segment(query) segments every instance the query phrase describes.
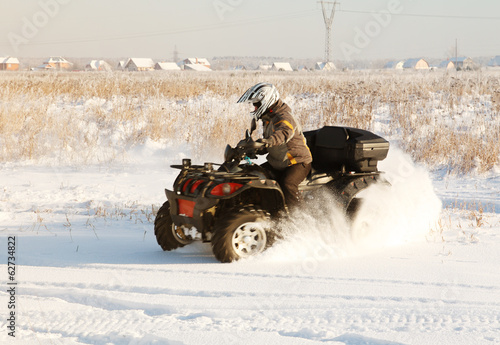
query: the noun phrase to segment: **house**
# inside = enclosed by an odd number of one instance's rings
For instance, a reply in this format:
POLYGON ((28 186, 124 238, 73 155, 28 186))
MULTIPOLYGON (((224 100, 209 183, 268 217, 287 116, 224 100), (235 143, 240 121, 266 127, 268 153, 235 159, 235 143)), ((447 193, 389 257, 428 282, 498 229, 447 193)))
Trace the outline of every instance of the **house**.
POLYGON ((309 67, 308 69, 307 66, 303 65, 300 65, 297 69, 297 71, 305 72, 309 71, 309 67))
POLYGON ((211 68, 211 66, 209 62, 206 58, 187 58, 185 59, 179 63, 180 68, 183 69, 185 65, 200 65, 205 67, 209 69, 211 68))
POLYGON ((451 58, 451 60, 455 65, 457 70, 473 70, 477 68, 476 64, 474 62, 471 58, 467 57, 453 57, 455 58, 451 58))
POLYGON ((121 60, 121 61, 118 62, 117 67, 118 70, 124 70, 125 68, 126 61, 121 60))
POLYGON ((272 64, 271 70, 276 71, 284 71, 286 72, 293 71, 292 67, 291 67, 290 63, 286 62, 276 62, 272 64))
POLYGON ((87 64, 85 68, 86 70, 91 71, 110 71, 112 70, 111 65, 103 60, 93 60, 87 64))
POLYGON ((43 64, 41 65, 33 68, 30 70, 37 71, 54 71, 57 69, 53 66, 48 64, 43 64))
POLYGON ((404 65, 405 61, 390 61, 385 64, 387 65, 384 65, 384 69, 393 69, 402 70, 404 65))
POLYGON ((157 70, 173 71, 177 71, 181 70, 179 66, 174 62, 158 62, 157 64, 156 62, 154 69, 157 70))
POLYGON ((236 66, 232 68, 231 69, 231 70, 236 71, 244 71, 248 69, 243 65, 239 65, 237 66, 236 66))
POLYGON ((336 70, 336 67, 333 62, 317 62, 315 65, 315 70, 324 71, 331 71, 336 70))
POLYGON ((455 63, 454 65, 453 61, 447 60, 443 60, 438 66, 438 68, 443 69, 452 70, 450 69, 455 69, 455 63))
POLYGON ((258 70, 264 71, 268 71, 271 70, 272 66, 273 65, 266 65, 262 64, 264 65, 259 65, 257 69, 258 70))
POLYGON ((45 61, 44 61, 42 65, 37 67, 37 69, 56 70, 67 70, 71 69, 73 64, 62 57, 50 57, 45 61))
POLYGON ((19 70, 19 67, 20 63, 18 59, 13 57, 0 57, 0 70, 4 70, 15 71, 19 70))
POLYGON ((500 56, 494 56, 496 57, 492 58, 488 64, 489 67, 500 67, 500 56))
POLYGON ((212 71, 212 70, 204 65, 198 64, 185 64, 184 66, 184 70, 186 71, 190 71, 207 72, 212 71))
POLYGON ((417 69, 415 70, 429 69, 429 65, 427 61, 421 58, 417 58, 413 59, 410 59, 405 61, 403 65, 403 68, 406 69, 417 69))
POLYGON ((153 60, 149 58, 129 58, 125 64, 124 69, 130 71, 150 71, 154 70, 154 68, 155 64, 153 60))

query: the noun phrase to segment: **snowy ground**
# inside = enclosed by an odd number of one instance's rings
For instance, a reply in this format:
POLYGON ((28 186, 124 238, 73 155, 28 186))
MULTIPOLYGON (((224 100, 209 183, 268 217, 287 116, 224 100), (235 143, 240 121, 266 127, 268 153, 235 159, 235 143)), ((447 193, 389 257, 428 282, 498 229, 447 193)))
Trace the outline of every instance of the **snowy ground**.
POLYGON ((154 239, 152 205, 158 208, 165 199, 162 188, 171 187, 176 171, 168 167, 190 153, 186 147, 169 147, 148 143, 130 153, 121 163, 91 166, 46 166, 42 164, 11 163, 0 166, 0 272, 2 287, 0 294, 0 342, 22 344, 327 344, 351 345, 372 344, 500 344, 500 179, 497 173, 467 178, 450 176, 436 172, 431 175, 395 148, 381 165, 394 187, 390 189, 373 189, 366 193, 366 205, 356 223, 350 226, 330 207, 327 196, 318 200, 291 221, 280 225, 289 233, 285 239, 259 257, 230 264, 220 264, 214 258, 209 244, 197 243, 173 252, 162 252, 154 239), (9 336, 9 301, 8 236, 15 236, 15 338, 9 336), (355 243, 346 235, 355 232, 355 243))

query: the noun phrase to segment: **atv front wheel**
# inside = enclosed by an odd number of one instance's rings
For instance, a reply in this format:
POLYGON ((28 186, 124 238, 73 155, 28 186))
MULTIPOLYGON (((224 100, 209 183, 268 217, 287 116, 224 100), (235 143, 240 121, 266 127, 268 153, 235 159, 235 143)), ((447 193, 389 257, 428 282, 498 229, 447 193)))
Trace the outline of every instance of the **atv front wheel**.
POLYGON ((170 204, 167 200, 163 205, 158 211, 154 223, 155 235, 158 243, 164 251, 170 251, 186 245, 192 242, 192 239, 186 237, 182 228, 175 225, 172 220, 170 213, 170 204))
POLYGON ((227 212, 215 222, 212 240, 212 251, 216 258, 221 262, 230 262, 258 254, 265 250, 270 240, 268 225, 269 215, 263 211, 253 208, 238 208, 227 212))

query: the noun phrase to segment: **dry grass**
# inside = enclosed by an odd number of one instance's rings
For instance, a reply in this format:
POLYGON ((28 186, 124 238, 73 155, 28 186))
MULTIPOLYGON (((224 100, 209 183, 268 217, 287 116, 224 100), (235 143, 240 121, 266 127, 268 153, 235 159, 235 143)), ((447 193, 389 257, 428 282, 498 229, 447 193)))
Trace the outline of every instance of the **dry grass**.
POLYGON ((63 162, 78 162, 111 161, 123 154, 129 147, 150 140, 157 142, 189 142, 195 150, 203 151, 208 146, 222 148, 227 143, 236 143, 249 122, 248 109, 234 103, 250 85, 263 81, 274 82, 307 130, 326 125, 345 125, 375 130, 388 138, 413 156, 415 160, 427 164, 432 168, 446 167, 450 172, 461 173, 490 171, 498 162, 500 151, 500 119, 500 91, 499 72, 447 73, 400 73, 392 72, 352 72, 327 74, 313 73, 280 73, 270 74, 258 72, 170 73, 130 73, 126 72, 104 73, 0 73, 0 162, 52 157, 63 162))

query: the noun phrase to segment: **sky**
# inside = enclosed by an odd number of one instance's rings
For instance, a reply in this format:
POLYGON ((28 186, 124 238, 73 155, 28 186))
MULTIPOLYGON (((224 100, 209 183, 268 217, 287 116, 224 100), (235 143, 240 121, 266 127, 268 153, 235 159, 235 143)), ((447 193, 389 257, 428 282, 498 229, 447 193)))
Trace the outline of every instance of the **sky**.
MULTIPOLYGON (((53 56, 107 58, 146 57, 172 62, 176 50, 180 59, 187 57, 256 56, 325 59, 325 26, 321 5, 315 0, 286 1, 282 0, 119 0, 24 0, 19 2, 0 0, 0 56, 43 57, 53 56)), ((456 42, 459 56, 500 56, 500 0, 339 0, 333 19, 331 34, 332 60, 352 61, 356 60, 397 59, 420 57, 445 59, 454 56, 456 42)))

